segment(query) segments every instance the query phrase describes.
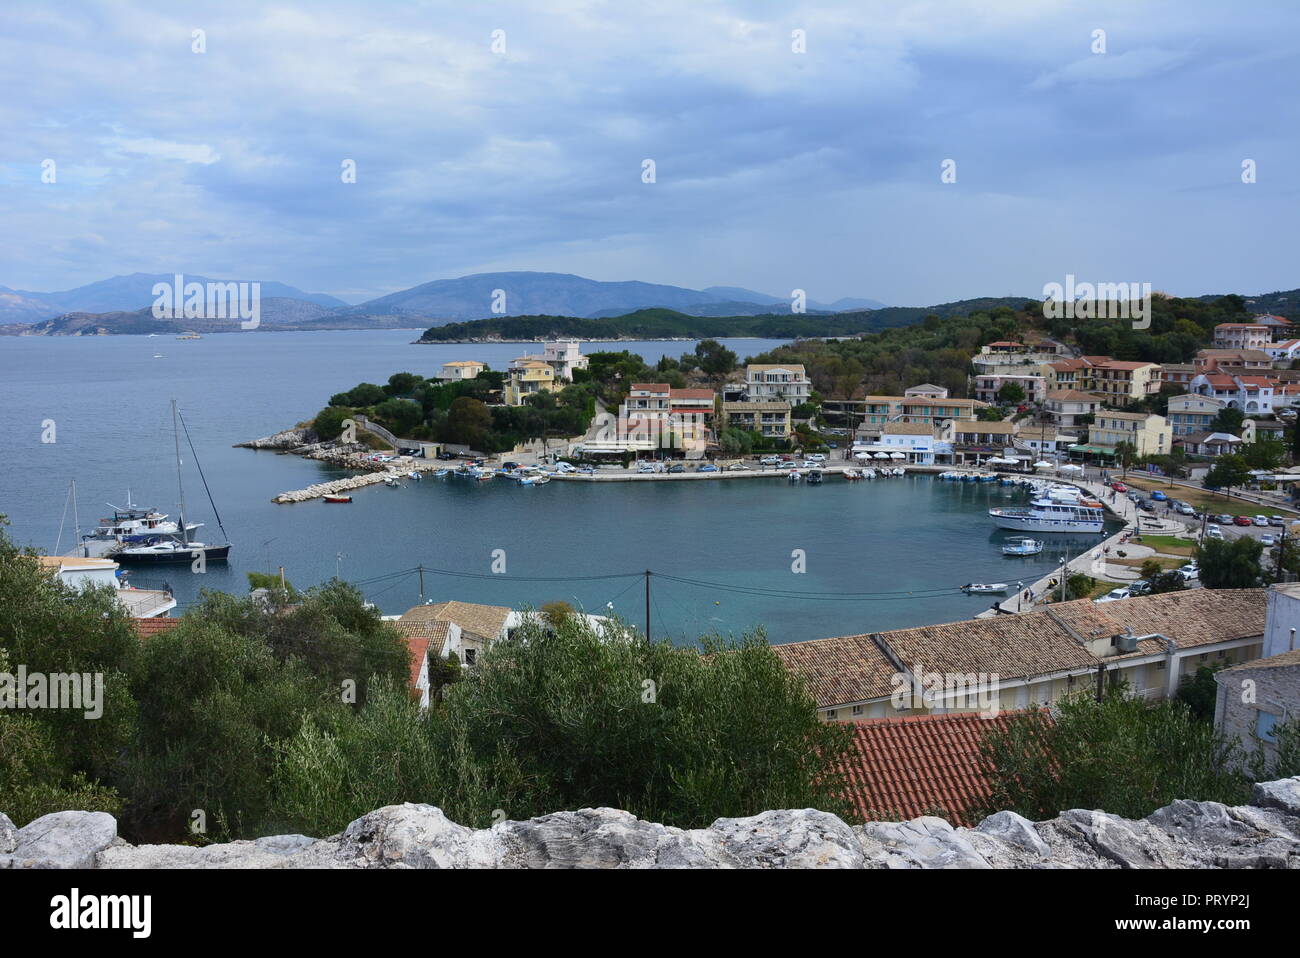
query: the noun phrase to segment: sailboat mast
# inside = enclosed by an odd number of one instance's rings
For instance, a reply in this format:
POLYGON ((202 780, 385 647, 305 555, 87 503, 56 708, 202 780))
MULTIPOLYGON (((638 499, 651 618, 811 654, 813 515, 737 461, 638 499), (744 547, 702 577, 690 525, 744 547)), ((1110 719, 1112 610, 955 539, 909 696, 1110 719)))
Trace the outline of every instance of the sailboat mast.
POLYGON ((188 544, 188 538, 185 517, 185 504, 183 488, 182 471, 179 444, 179 429, 177 407, 177 402, 173 399, 171 403, 173 416, 174 440, 178 483, 180 528, 182 544, 188 544))

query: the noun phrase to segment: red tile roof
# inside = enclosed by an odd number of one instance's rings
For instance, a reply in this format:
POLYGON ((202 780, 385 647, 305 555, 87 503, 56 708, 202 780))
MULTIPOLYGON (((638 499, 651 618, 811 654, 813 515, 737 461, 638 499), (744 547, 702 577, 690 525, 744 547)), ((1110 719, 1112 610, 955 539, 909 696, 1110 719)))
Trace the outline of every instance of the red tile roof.
POLYGON ((679 389, 673 387, 670 391, 670 398, 675 399, 713 399, 715 395, 712 390, 700 388, 685 388, 679 389))
POLYGON ((907 820, 928 814, 940 814, 955 825, 977 825, 975 809, 990 797, 989 770, 979 755, 982 740, 990 730, 1005 730, 1024 711, 1009 711, 986 717, 980 713, 954 713, 865 720, 852 723, 855 750, 844 769, 850 787, 848 797, 861 820, 907 820))
POLYGON ((169 630, 180 624, 180 618, 161 617, 133 618, 132 623, 138 635, 143 639, 169 630))

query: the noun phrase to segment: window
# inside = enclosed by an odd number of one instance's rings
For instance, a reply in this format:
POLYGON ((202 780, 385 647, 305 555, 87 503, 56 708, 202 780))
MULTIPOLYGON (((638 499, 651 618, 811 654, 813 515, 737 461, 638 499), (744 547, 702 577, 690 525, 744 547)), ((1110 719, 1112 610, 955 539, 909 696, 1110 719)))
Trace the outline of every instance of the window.
POLYGON ((836 719, 837 715, 837 709, 827 709, 824 714, 826 719, 831 720, 836 719))
POLYGON ((852 715, 862 715, 864 708, 862 705, 856 705, 852 707, 852 715))
POLYGON ((472 648, 466 648, 464 651, 466 665, 474 665, 476 661, 476 650, 472 648))
POLYGON ((1273 743, 1277 741, 1275 730, 1278 717, 1270 712, 1258 711, 1255 726, 1255 736, 1262 741, 1273 743))

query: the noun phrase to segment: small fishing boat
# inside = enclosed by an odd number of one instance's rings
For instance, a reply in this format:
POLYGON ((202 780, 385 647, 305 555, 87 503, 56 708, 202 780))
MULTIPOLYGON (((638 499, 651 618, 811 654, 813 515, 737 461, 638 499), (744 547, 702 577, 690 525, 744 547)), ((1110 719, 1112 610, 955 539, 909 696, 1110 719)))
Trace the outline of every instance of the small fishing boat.
POLYGON ((422 475, 417 471, 412 471, 407 474, 408 478, 413 480, 418 481, 422 480, 422 475))
POLYGON ((813 469, 807 474, 807 482, 810 484, 821 484, 823 480, 823 476, 821 470, 813 469))
POLYGON ((842 474, 845 479, 851 481, 860 480, 862 477, 858 471, 854 469, 845 469, 842 474))
POLYGON ((444 468, 436 471, 433 475, 437 478, 445 477, 450 474, 451 470, 444 468))
POLYGON ((385 485, 392 487, 397 487, 400 485, 395 476, 388 475, 390 476, 385 476, 384 481, 385 485))
POLYGON ((474 477, 480 481, 487 481, 494 478, 494 473, 486 470, 482 470, 474 477))
POLYGON ((788 482, 792 484, 799 482, 801 478, 800 473, 796 470, 791 470, 788 476, 788 482))
POLYGON ((1002 553, 1007 556, 1032 556, 1041 553, 1043 549, 1043 542, 1027 537, 1012 537, 1002 546, 1002 553))
POLYGON ((327 495, 323 497, 326 503, 351 503, 353 498, 349 495, 327 495))
POLYGON ((969 583, 961 587, 961 591, 970 594, 1003 594, 1007 592, 1009 588, 1009 583, 969 583))

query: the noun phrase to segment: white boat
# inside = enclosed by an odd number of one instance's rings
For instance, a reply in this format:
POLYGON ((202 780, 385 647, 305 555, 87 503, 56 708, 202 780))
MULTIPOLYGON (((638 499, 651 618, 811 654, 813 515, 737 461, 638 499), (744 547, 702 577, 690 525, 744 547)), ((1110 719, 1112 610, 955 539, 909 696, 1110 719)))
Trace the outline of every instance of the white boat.
POLYGON ((1010 587, 1008 583, 969 583, 961 587, 961 591, 970 594, 1003 594, 1007 592, 1010 587))
POLYGON ((1023 532, 1100 533, 1104 530, 1105 510, 1101 503, 1079 497, 1072 498, 1064 494, 1046 493, 1032 500, 1029 508, 995 508, 987 511, 997 527, 1023 532))
POLYGON ((788 482, 792 484, 799 482, 801 477, 797 470, 790 470, 788 477, 788 482))
POLYGON ((396 478, 396 477, 389 475, 384 477, 384 484, 390 487, 396 487, 400 485, 396 478))
POLYGON ((412 480, 418 481, 422 480, 422 475, 417 471, 412 471, 406 475, 412 480))
POLYGON ((1007 556, 1033 556, 1042 552, 1044 545, 1042 541, 1026 537, 1011 537, 1002 548, 1002 553, 1007 556))

